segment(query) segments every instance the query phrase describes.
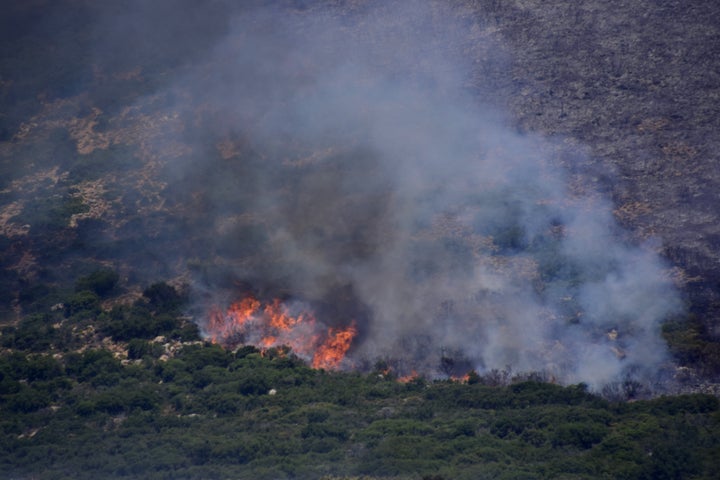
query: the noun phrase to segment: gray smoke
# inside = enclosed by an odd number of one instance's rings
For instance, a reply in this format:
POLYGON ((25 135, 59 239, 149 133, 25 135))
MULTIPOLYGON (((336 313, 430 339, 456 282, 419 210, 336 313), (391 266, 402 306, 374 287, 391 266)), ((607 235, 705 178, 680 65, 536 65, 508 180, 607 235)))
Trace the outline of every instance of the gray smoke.
POLYGON ((545 371, 561 382, 585 382, 594 388, 625 378, 647 379, 655 376, 668 355, 659 333, 660 323, 681 306, 653 244, 633 245, 614 221, 611 205, 575 169, 561 141, 517 132, 481 73, 502 70, 507 53, 490 30, 467 12, 432 2, 399 2, 402 6, 332 7, 322 2, 303 10, 256 9, 233 17, 229 33, 208 57, 172 86, 176 97, 186 103, 188 138, 207 153, 174 165, 171 174, 202 193, 201 209, 214 233, 214 249, 239 280, 271 283, 299 298, 326 305, 351 299, 364 318, 347 318, 358 312, 329 307, 330 323, 359 322, 360 335, 349 356, 356 364, 380 358, 393 359, 402 369, 436 377, 442 354, 481 372, 510 367, 515 371, 545 371))

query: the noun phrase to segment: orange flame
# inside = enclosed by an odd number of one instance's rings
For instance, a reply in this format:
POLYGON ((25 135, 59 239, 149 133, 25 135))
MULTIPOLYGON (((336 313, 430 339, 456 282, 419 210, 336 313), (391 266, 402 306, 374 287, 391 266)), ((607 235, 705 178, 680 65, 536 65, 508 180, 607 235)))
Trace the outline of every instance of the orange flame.
POLYGON ((312 368, 334 369, 338 367, 351 345, 351 343, 357 333, 354 323, 345 329, 338 329, 330 328, 328 332, 327 338, 317 349, 313 357, 312 364, 312 368))
POLYGON ((450 376, 450 380, 454 381, 453 382, 466 384, 469 383, 470 378, 470 374, 466 373, 465 375, 461 377, 457 376, 450 376))
POLYGON ((269 326, 278 330, 288 330, 303 321, 305 316, 301 312, 298 317, 293 317, 290 315, 286 306, 281 303, 279 299, 275 299, 272 303, 265 306, 264 312, 268 319, 269 326))
POLYGON ((210 333, 210 338, 213 343, 225 343, 237 330, 242 329, 245 324, 250 321, 259 309, 260 302, 251 297, 249 297, 231 305, 225 314, 219 308, 213 307, 210 311, 208 324, 207 328, 210 333))
POLYGON ((265 349, 287 345, 300 357, 310 361, 313 368, 336 369, 340 367, 357 333, 354 322, 348 327, 326 328, 317 322, 313 314, 295 304, 292 308, 278 299, 264 305, 258 300, 250 296, 232 304, 224 313, 220 308, 214 307, 210 309, 206 326, 208 338, 214 343, 233 346, 239 343, 252 344, 265 349))
POLYGON ((415 370, 413 370, 410 375, 403 376, 397 377, 397 381, 401 383, 408 383, 418 378, 418 375, 415 370))

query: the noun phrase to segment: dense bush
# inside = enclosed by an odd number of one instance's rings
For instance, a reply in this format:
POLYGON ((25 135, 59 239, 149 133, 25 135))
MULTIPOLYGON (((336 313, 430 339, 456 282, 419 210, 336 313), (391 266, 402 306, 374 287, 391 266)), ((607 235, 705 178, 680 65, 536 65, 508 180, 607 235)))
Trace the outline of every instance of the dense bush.
POLYGON ((0 469, 38 478, 125 478, 129 475, 147 478, 318 478, 328 475, 458 479, 501 478, 713 478, 719 466, 716 451, 720 442, 720 406, 715 396, 687 395, 626 403, 609 403, 588 393, 583 385, 567 387, 531 382, 492 387, 480 383, 424 382, 422 390, 371 374, 317 372, 278 353, 272 358, 261 356, 255 348, 244 348, 234 354, 214 345, 185 345, 172 359, 160 360, 154 343, 133 338, 130 343, 134 362, 125 365, 110 352, 98 348, 56 356, 17 353, 0 355, 0 439, 0 469))
POLYGON ((104 296, 113 290, 119 281, 119 274, 113 270, 109 269, 99 269, 88 275, 77 280, 75 284, 75 289, 77 292, 86 291, 90 291, 100 296, 104 296))
POLYGON ((21 320, 16 328, 7 329, 3 334, 2 339, 3 346, 16 349, 35 351, 44 351, 50 348, 58 334, 57 330, 53 326, 56 320, 51 315, 45 314, 33 314, 21 320))
POLYGON ((91 291, 85 290, 76 293, 70 297, 65 305, 65 311, 67 316, 76 315, 80 313, 85 313, 92 314, 99 313, 99 308, 100 300, 97 294, 91 291))
MULTIPOLYGON (((254 478, 267 476, 317 478, 327 474, 459 478, 554 478, 563 477, 652 478, 710 478, 719 466, 715 451, 720 443, 720 403, 711 395, 683 395, 629 403, 613 403, 589 393, 586 385, 561 386, 543 382, 539 375, 514 376, 505 371, 471 372, 466 383, 419 378, 400 384, 390 375, 378 375, 387 368, 379 363, 372 374, 313 371, 284 346, 263 351, 248 345, 232 352, 212 344, 186 343, 170 351, 157 336, 173 341, 198 340, 197 326, 182 317, 185 295, 166 283, 151 284, 134 303, 105 308, 119 281, 117 273, 103 267, 77 279, 71 292, 49 285, 23 290, 22 300, 39 311, 2 330, 2 346, 16 352, 0 356, 0 469, 38 478, 118 478, 129 475, 164 478, 254 478), (113 352, 87 344, 107 335, 127 348, 127 362, 120 351, 113 352)), ((449 358, 447 369, 456 367, 455 358, 449 358)))
POLYGON ((156 311, 170 313, 176 312, 182 305, 184 301, 184 297, 173 287, 165 283, 161 282, 151 285, 143 291, 143 295, 148 301, 150 306, 156 311))

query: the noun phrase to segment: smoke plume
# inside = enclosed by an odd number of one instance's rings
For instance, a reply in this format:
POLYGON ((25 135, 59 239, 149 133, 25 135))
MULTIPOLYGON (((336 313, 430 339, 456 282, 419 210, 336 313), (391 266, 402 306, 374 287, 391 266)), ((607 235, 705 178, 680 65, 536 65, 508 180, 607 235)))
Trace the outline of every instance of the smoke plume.
POLYGON ((258 291, 265 289, 314 304, 326 325, 357 325, 358 333, 345 364, 360 366, 385 358, 400 371, 438 376, 441 357, 480 372, 511 367, 515 371, 543 371, 562 382, 585 382, 595 388, 624 378, 649 379, 667 359, 659 324, 680 307, 678 298, 652 245, 632 245, 613 219, 612 206, 576 168, 582 154, 568 151, 561 140, 517 131, 492 86, 511 55, 488 27, 466 11, 431 2, 400 2, 395 6, 354 3, 340 7, 311 2, 303 9, 254 8, 231 16, 227 35, 168 88, 187 123, 183 141, 193 144, 196 152, 167 167, 169 185, 196 193, 185 207, 204 217, 212 239, 206 247, 231 272, 225 285, 197 275, 198 322, 205 327, 204 308, 242 294, 241 284, 258 291))

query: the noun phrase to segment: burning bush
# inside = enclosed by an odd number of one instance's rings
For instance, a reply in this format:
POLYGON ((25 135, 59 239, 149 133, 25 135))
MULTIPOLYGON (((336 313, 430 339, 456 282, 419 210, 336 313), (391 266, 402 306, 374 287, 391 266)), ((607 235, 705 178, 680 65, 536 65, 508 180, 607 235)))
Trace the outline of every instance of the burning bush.
POLYGON ((253 345, 267 350, 283 346, 287 346, 298 356, 310 362, 313 368, 334 370, 340 368, 357 332, 354 321, 345 326, 328 326, 318 321, 309 307, 301 302, 284 302, 279 299, 263 302, 249 295, 233 303, 224 311, 217 307, 212 307, 205 327, 206 333, 212 342, 232 348, 242 344, 253 345))

